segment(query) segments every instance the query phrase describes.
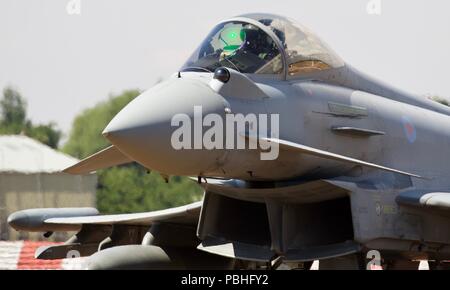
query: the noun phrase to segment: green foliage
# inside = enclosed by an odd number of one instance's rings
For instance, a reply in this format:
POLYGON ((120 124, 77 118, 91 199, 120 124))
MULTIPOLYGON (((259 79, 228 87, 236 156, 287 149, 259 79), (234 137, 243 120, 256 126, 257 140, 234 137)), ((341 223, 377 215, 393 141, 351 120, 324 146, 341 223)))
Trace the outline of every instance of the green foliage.
MULTIPOLYGON (((184 177, 171 177, 169 184, 165 182, 156 171, 148 174, 146 169, 135 163, 98 171, 97 208, 104 213, 123 213, 138 212, 162 209, 186 204, 201 198, 203 192, 198 185, 184 177)), ((130 90, 116 96, 112 96, 106 101, 98 104, 91 108, 86 110, 76 117, 68 140, 63 149, 66 153, 80 158, 84 158, 110 145, 101 133, 112 118, 127 104, 140 93, 136 90, 130 90)))
POLYGON ((75 118, 68 140, 63 149, 64 152, 81 159, 86 157, 108 146, 109 143, 101 134, 103 130, 109 122, 120 110, 140 93, 138 90, 128 90, 117 96, 110 96, 108 100, 100 103, 91 108, 87 109, 75 118))
POLYGON ((2 113, 2 117, 1 124, 2 129, 5 133, 16 134, 20 133, 24 128, 26 124, 26 102, 20 94, 20 93, 10 87, 8 87, 3 90, 3 98, 0 102, 1 109, 2 113))
POLYGON ((101 183, 97 193, 97 204, 99 209, 103 212, 110 213, 114 213, 118 212, 122 213, 139 212, 162 209, 190 203, 201 198, 201 192, 195 183, 185 178, 177 177, 171 177, 169 183, 165 183, 162 177, 156 172, 148 173, 139 166, 135 164, 108 169, 98 172, 101 183))
POLYGON ((23 134, 35 139, 51 147, 57 149, 59 141, 61 137, 61 133, 53 122, 46 125, 33 125, 31 121, 26 119, 26 101, 20 94, 18 91, 10 87, 6 87, 3 91, 3 97, 0 101, 1 116, 0 123, 0 135, 23 134))
POLYGON ((56 129, 56 124, 52 122, 47 125, 40 125, 28 127, 27 128, 25 132, 26 135, 39 141, 53 148, 58 148, 58 144, 61 137, 62 132, 56 129))

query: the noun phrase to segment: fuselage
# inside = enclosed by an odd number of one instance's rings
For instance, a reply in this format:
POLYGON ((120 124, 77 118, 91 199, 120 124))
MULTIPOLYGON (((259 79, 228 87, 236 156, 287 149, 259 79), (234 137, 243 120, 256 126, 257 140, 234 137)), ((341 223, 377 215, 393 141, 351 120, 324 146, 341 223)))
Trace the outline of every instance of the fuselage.
POLYGON ((305 29, 299 28, 285 19, 274 17, 271 23, 263 16, 255 15, 250 18, 236 18, 219 24, 212 32, 180 72, 142 94, 125 107, 106 128, 104 134, 121 152, 147 168, 168 175, 194 176, 204 180, 205 195, 204 210, 199 222, 198 235, 202 240, 211 236, 241 242, 246 239, 216 225, 202 226, 232 215, 238 225, 254 209, 254 219, 270 222, 271 226, 253 235, 272 233, 282 224, 288 229, 287 238, 280 241, 278 235, 272 236, 270 247, 282 252, 291 247, 330 245, 338 254, 345 254, 340 246, 350 240, 367 248, 406 253, 415 258, 422 258, 422 249, 438 258, 450 258, 448 219, 439 209, 421 210, 420 200, 411 206, 405 206, 398 200, 419 193, 448 192, 450 188, 449 158, 450 154, 450 108, 423 97, 403 92, 360 72, 343 62, 305 29), (253 134, 286 141, 326 153, 318 155, 292 150, 287 147, 279 148, 275 158, 263 159, 262 154, 268 148, 251 148, 248 137, 253 134), (412 174, 404 175, 343 161, 348 158, 412 174), (223 125, 229 116, 241 116, 246 122, 230 131, 223 125), (261 130, 261 116, 278 121, 261 130), (249 44, 262 40, 266 46, 263 50, 249 44), (242 148, 230 147, 243 138, 246 146, 242 148), (315 232, 311 233, 307 224, 315 221, 315 232), (330 224, 343 230, 333 235, 330 224), (216 180, 215 184, 206 184, 209 177, 216 180), (232 180, 227 184, 216 181, 221 179, 232 180), (320 211, 321 219, 316 221, 316 213, 320 211), (325 158, 334 154, 340 158, 325 158), (292 218, 281 218, 286 214, 292 218))
MULTIPOLYGON (((279 138, 362 160, 420 174, 430 180, 415 180, 418 184, 427 182, 439 187, 450 186, 447 182, 448 176, 448 162, 446 156, 450 156, 450 118, 446 107, 423 98, 397 92, 389 95, 378 95, 370 92, 389 92, 389 88, 372 81, 367 90, 351 88, 349 82, 339 85, 338 79, 328 84, 325 79, 285 80, 266 80, 255 78, 254 82, 263 94, 260 98, 246 98, 246 96, 219 96, 208 87, 213 75, 211 73, 181 73, 181 78, 174 76, 160 87, 175 87, 182 82, 192 82, 219 100, 218 105, 211 110, 225 115, 221 110, 226 107, 234 114, 270 114, 279 114, 279 138), (350 128, 377 132, 380 134, 362 135, 354 132, 340 131, 339 128, 350 128)), ((281 150, 276 160, 261 160, 259 150, 209 149, 173 150, 170 143, 171 134, 166 134, 163 144, 170 152, 160 154, 175 155, 178 162, 176 170, 155 164, 145 156, 154 154, 152 148, 141 150, 139 155, 132 155, 136 161, 151 169, 159 170, 166 174, 174 174, 196 176, 208 176, 249 180, 286 180, 300 178, 304 176, 320 178, 350 174, 363 174, 368 169, 362 169, 360 173, 355 173, 354 167, 336 162, 289 152, 281 150), (190 166, 179 166, 185 157, 192 166, 192 160, 210 160, 200 167, 190 166)), ((174 98, 186 103, 185 111, 174 111, 170 113, 185 113, 192 116, 195 105, 202 105, 201 101, 187 95, 181 90, 174 98)), ((156 97, 149 92, 140 97, 150 104, 156 97)), ((172 134, 178 127, 169 124, 169 119, 164 130, 172 134)), ((148 146, 157 142, 153 134, 149 134, 148 146)), ((155 106, 164 102, 170 104, 173 100, 166 99, 156 101, 155 106)), ((140 135, 141 144, 146 144, 145 136, 140 135)), ((239 138, 237 131, 233 137, 239 138)), ((135 107, 141 107, 145 104, 139 104, 135 107)), ((160 105, 157 110, 163 110, 160 105)), ((142 102, 137 98, 136 103, 142 102)))
POLYGON ((237 179, 251 181, 272 181, 304 178, 316 179, 349 175, 365 175, 370 170, 304 154, 294 154, 287 150, 281 150, 271 159, 262 158, 263 148, 228 146, 242 140, 242 135, 254 129, 253 134, 273 135, 277 138, 348 157, 422 175, 431 178, 438 184, 448 176, 445 159, 450 132, 449 118, 450 108, 425 98, 401 91, 361 73, 347 64, 311 31, 291 19, 271 14, 249 14, 222 21, 214 28, 184 65, 180 71, 135 99, 114 118, 105 130, 105 136, 125 154, 145 167, 169 175, 180 175, 237 179), (245 126, 231 131, 224 125, 221 134, 211 134, 218 122, 224 124, 229 116, 244 116, 245 126), (278 121, 274 129, 267 123, 263 133, 260 116, 278 121), (232 74, 224 80, 222 75, 215 79, 217 71, 232 74), (216 146, 222 142, 225 146, 216 146))
MULTIPOLYGON (((15 213, 7 220, 16 230, 45 231, 82 229, 75 242, 83 242, 84 238, 106 226, 112 230, 110 239, 100 235, 99 249, 124 242, 142 244, 102 251, 92 259, 111 268, 122 266, 177 267, 172 250, 185 262, 199 259, 198 250, 236 260, 270 265, 277 260, 295 264, 316 260, 335 262, 344 257, 360 261, 370 249, 380 251, 385 261, 429 259, 438 261, 450 260, 450 229, 449 225, 450 193, 450 108, 428 99, 399 90, 366 75, 349 66, 312 32, 288 18, 267 14, 250 14, 219 22, 178 72, 138 96, 117 114, 102 133, 113 145, 81 161, 64 172, 78 174, 135 161, 148 169, 159 172, 168 181, 169 175, 190 176, 204 189, 203 201, 193 205, 149 213, 81 218, 86 212, 78 209, 54 210, 41 209, 15 213)), ((204 261, 208 267, 217 263, 209 257, 204 261)))

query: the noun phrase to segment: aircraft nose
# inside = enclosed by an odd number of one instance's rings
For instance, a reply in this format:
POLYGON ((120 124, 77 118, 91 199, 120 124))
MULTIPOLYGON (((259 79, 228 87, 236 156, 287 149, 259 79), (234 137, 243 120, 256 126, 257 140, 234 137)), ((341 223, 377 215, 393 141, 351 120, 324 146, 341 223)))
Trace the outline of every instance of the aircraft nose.
MULTIPOLYGON (((173 118, 181 114, 190 120, 190 134, 194 126, 194 107, 202 109, 202 115, 213 113, 224 115, 226 104, 226 100, 212 90, 207 84, 196 80, 177 78, 162 83, 143 93, 131 102, 117 114, 104 130, 103 135, 122 152, 146 167, 163 173, 177 175, 200 175, 205 170, 214 166, 219 153, 215 151, 175 149, 172 143, 172 134, 178 127, 172 125, 173 118)), ((192 132, 191 138, 193 142, 194 137, 192 132)))

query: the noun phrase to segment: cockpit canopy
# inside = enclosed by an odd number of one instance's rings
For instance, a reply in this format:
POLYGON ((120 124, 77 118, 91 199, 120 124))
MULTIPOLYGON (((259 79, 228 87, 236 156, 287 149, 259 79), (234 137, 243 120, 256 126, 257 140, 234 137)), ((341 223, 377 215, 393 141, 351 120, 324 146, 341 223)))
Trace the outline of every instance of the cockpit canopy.
POLYGON ((199 48, 191 57, 185 65, 184 69, 203 70, 212 72, 217 68, 222 66, 231 68, 244 73, 269 74, 277 74, 282 73, 283 65, 279 47, 275 41, 266 33, 258 27, 252 24, 239 21, 229 21, 216 26, 199 48))
POLYGON ((285 17, 267 14, 248 14, 221 23, 216 26, 185 64, 181 70, 186 71, 203 71, 212 72, 219 67, 228 67, 244 73, 253 74, 265 74, 294 76, 300 76, 344 66, 344 62, 323 42, 314 34, 304 27, 285 17))

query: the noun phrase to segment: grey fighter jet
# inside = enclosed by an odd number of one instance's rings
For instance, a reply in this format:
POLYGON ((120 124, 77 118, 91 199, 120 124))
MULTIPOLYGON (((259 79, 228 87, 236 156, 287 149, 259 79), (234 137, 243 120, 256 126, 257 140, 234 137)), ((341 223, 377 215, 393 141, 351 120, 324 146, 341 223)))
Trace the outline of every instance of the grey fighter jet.
POLYGON ((84 174, 103 168, 133 162, 166 176, 175 175, 188 176, 205 189, 203 201, 175 208, 145 213, 101 215, 94 209, 33 209, 16 212, 9 217, 9 224, 17 230, 51 233, 55 231, 78 231, 66 244, 41 248, 35 253, 38 259, 60 259, 70 254, 88 256, 89 269, 235 269, 276 268, 283 263, 293 268, 307 268, 313 260, 319 260, 321 269, 365 269, 368 262, 388 269, 417 268, 420 259, 430 260, 430 268, 446 268, 445 261, 450 259, 450 108, 423 97, 404 92, 363 74, 346 63, 312 32, 288 18, 266 14, 249 14, 220 22, 176 74, 136 98, 114 117, 103 133, 112 145, 64 171, 71 174, 84 174))

